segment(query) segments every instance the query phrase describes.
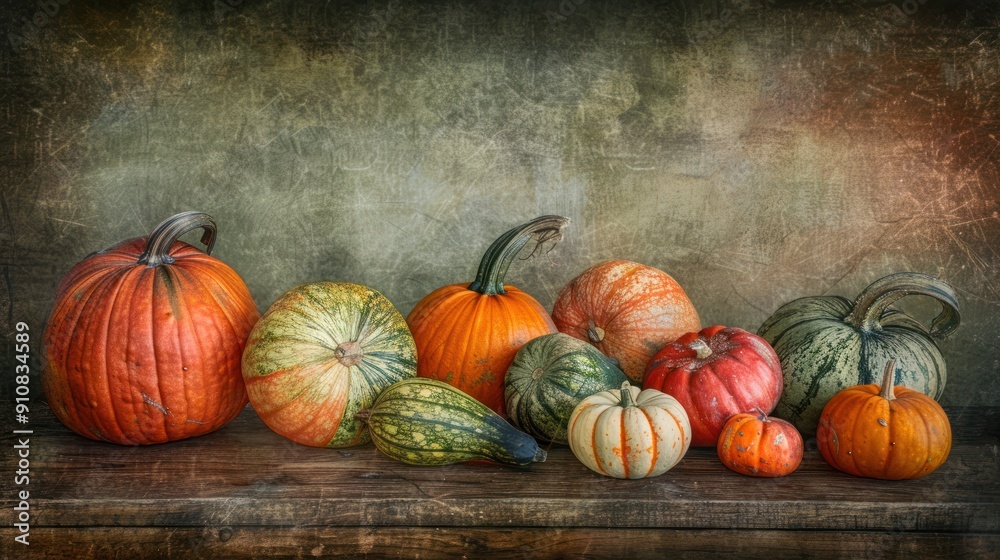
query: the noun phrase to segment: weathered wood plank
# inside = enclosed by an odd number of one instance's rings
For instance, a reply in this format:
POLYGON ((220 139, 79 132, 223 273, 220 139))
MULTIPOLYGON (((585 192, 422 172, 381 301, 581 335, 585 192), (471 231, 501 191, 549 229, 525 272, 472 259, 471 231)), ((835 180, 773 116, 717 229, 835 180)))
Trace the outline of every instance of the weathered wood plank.
POLYGON ((521 559, 559 557, 588 559, 611 558, 660 558, 679 555, 744 560, 756 558, 920 558, 924 560, 940 558, 995 558, 1000 551, 1000 535, 992 534, 815 532, 803 531, 582 529, 359 528, 225 527, 217 528, 133 528, 39 529, 32 532, 31 557, 58 559, 98 558, 110 560, 267 557, 274 558, 342 557, 353 558, 411 557, 416 558, 484 557, 521 559))
MULTIPOLYGON (((891 482, 860 479, 830 469, 815 451, 809 451, 800 470, 787 478, 774 480, 746 478, 724 469, 710 449, 694 449, 675 469, 658 478, 636 481, 613 480, 590 472, 564 447, 553 447, 547 461, 527 469, 514 469, 486 463, 421 468, 404 465, 381 456, 371 445, 347 450, 313 449, 294 444, 274 434, 248 409, 232 424, 214 434, 161 446, 130 448, 89 441, 65 430, 48 411, 35 414, 32 454, 32 518, 34 527, 167 526, 197 527, 231 525, 295 526, 405 526, 706 528, 943 531, 1000 533, 1000 464, 997 441, 982 420, 996 416, 991 412, 960 413, 956 432, 965 443, 956 444, 947 463, 937 472, 920 480, 891 482)), ((11 481, 3 481, 5 495, 12 495, 11 481)))

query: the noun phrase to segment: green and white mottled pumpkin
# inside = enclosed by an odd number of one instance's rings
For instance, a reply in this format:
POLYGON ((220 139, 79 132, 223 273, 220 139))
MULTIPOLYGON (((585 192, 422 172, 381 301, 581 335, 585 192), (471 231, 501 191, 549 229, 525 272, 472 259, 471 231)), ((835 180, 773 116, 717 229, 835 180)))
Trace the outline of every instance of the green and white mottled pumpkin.
POLYGON ((593 346, 584 341, 562 333, 540 336, 528 342, 519 350, 505 376, 505 409, 516 426, 538 438, 568 445, 568 421, 575 407, 585 398, 596 393, 619 388, 628 378, 612 361, 593 346))
POLYGON ((416 376, 416 351, 414 341, 403 317, 387 298, 371 288, 349 283, 318 282, 299 286, 282 295, 270 308, 252 330, 243 355, 243 373, 250 402, 257 413, 272 430, 296 442, 315 447, 344 447, 368 442, 369 437, 362 423, 354 418, 357 412, 372 405, 380 392, 393 383, 416 376))
POLYGON ((946 365, 934 339, 943 339, 957 328, 960 322, 959 305, 955 292, 948 284, 922 273, 905 272, 890 275, 878 280, 865 289, 853 303, 839 295, 801 298, 783 305, 760 327, 758 334, 773 346, 781 362, 784 379, 784 390, 774 415, 792 422, 803 434, 814 434, 823 408, 829 399, 846 387, 876 383, 889 360, 897 357, 895 385, 902 385, 938 400, 946 383, 946 365), (937 299, 943 310, 933 321, 930 330, 909 315, 889 306, 906 295, 922 295, 937 299))
POLYGON ((469 395, 446 383, 426 378, 413 378, 396 383, 382 392, 371 409, 360 412, 356 418, 366 422, 375 445, 385 455, 408 464, 430 466, 477 460, 487 460, 509 465, 522 466, 545 460, 546 454, 532 437, 517 430, 496 413, 469 395))

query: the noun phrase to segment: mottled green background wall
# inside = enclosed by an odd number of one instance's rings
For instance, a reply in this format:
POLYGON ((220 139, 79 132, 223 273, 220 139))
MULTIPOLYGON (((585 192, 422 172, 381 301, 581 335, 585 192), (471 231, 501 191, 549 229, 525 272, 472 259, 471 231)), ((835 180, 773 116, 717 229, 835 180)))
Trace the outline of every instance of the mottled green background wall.
POLYGON ((998 159, 1000 152, 1000 19, 992 1, 962 6, 940 0, 881 2, 599 2, 592 0, 467 3, 215 1, 118 3, 64 0, 33 37, 25 24, 39 8, 35 2, 6 3, 0 105, 3 119, 0 312, 6 341, 13 321, 26 320, 40 336, 59 277, 86 254, 126 238, 147 234, 162 218, 189 208, 211 213, 221 225, 216 254, 243 274, 261 310, 297 283, 323 279, 361 282, 381 290, 406 314, 424 294, 443 284, 472 279, 480 254, 497 234, 540 213, 560 213, 573 219, 564 242, 546 257, 515 264, 508 279, 550 306, 561 285, 590 265, 612 257, 635 260, 666 270, 685 286, 705 322, 755 329, 779 304, 803 295, 838 294, 850 297, 880 275, 901 270, 927 271, 952 283, 962 297, 963 326, 943 347, 951 369, 945 404, 1000 404, 1000 219, 998 159))

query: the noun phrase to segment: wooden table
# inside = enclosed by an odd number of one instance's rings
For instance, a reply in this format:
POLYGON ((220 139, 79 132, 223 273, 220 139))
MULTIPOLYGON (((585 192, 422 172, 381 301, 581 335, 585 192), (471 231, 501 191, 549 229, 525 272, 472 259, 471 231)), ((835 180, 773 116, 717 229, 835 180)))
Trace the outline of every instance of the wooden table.
MULTIPOLYGON (((664 558, 685 552, 737 558, 781 558, 806 555, 864 557, 998 557, 1000 553, 1000 409, 950 409, 956 443, 946 464, 930 476, 914 481, 887 482, 856 478, 830 469, 815 450, 808 450, 800 470, 784 479, 753 479, 725 470, 711 449, 693 449, 677 467, 661 477, 636 481, 613 480, 590 472, 564 447, 553 447, 546 462, 521 470, 481 462, 443 467, 411 467, 382 457, 371 445, 347 450, 312 449, 292 443, 269 431, 248 407, 232 424, 210 435, 165 445, 131 448, 89 441, 64 429, 47 410, 32 414, 30 557, 13 540, 16 532, 8 523, 1 529, 3 557, 103 558, 372 555, 445 556, 664 558)), ((14 497, 12 452, 6 452, 3 499, 14 497)), ((3 446, 10 451, 14 438, 7 430, 3 446)))

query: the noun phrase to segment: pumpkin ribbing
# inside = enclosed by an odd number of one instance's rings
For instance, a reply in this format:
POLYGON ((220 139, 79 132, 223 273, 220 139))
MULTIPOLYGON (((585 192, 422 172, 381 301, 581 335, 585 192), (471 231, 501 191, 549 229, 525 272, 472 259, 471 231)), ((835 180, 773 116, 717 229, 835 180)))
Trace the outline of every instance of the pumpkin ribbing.
POLYGON ((250 401, 257 413, 272 430, 296 442, 317 447, 344 447, 367 442, 368 436, 362 424, 354 419, 355 413, 370 406, 385 387, 416 374, 415 345, 403 318, 387 298, 371 288, 349 283, 317 282, 299 286, 285 293, 272 305, 251 332, 243 358, 243 372, 250 401))
POLYGON ((481 260, 476 279, 470 284, 454 284, 437 289, 421 300, 406 318, 417 345, 419 376, 444 381, 462 390, 497 412, 503 412, 504 375, 519 348, 534 337, 555 332, 555 327, 548 313, 534 298, 512 286, 503 285, 504 276, 516 254, 534 237, 537 241, 535 251, 545 242, 558 240, 569 219, 557 216, 543 216, 505 233, 490 246, 481 260))
POLYGON ((947 379, 946 364, 934 340, 943 338, 955 330, 960 322, 959 303, 953 290, 946 283, 924 274, 907 272, 889 275, 876 281, 862 292, 853 302, 838 296, 807 297, 794 300, 780 307, 758 330, 758 334, 772 345, 781 362, 784 376, 784 391, 774 414, 790 421, 804 434, 814 434, 823 405, 839 391, 852 385, 876 383, 881 368, 889 359, 899 357, 899 364, 894 382, 919 391, 935 399, 940 398, 947 379), (890 306, 897 300, 908 295, 925 295, 941 303, 942 311, 933 321, 930 330, 905 313, 890 306))
POLYGON ((89 438, 130 445, 158 443, 200 435, 217 429, 235 417, 247 402, 238 363, 246 337, 259 315, 246 287, 235 272, 220 261, 176 239, 195 227, 207 229, 203 240, 211 251, 217 233, 214 221, 205 214, 190 211, 163 221, 149 237, 133 239, 92 255, 73 267, 59 284, 55 304, 45 334, 42 386, 55 415, 72 430, 89 438))

